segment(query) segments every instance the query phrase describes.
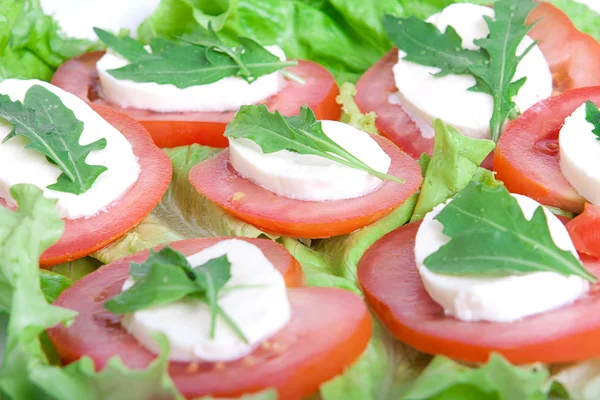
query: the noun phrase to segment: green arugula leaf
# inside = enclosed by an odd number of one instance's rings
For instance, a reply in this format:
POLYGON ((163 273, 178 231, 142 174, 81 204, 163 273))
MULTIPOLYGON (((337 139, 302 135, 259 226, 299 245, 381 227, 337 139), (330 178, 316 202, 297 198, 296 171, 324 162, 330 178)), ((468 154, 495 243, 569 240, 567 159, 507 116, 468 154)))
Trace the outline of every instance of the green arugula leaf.
POLYGON ((473 178, 480 168, 479 166, 496 145, 490 140, 476 139, 464 136, 452 126, 444 124, 440 119, 434 120, 435 138, 433 158, 431 159, 424 153, 420 162, 427 167, 424 174, 424 180, 416 207, 411 222, 421 219, 436 206, 446 201, 461 191, 473 178))
POLYGON ((580 261, 569 251, 560 249, 554 242, 549 230, 543 206, 537 207, 530 221, 525 217, 516 199, 502 186, 491 188, 482 183, 472 182, 451 201, 435 218, 443 224, 443 233, 452 239, 450 241, 425 259, 425 266, 432 271, 441 274, 468 276, 503 276, 543 271, 555 272, 565 276, 575 275, 592 282, 596 282, 596 278, 584 268, 580 261))
POLYGON ((189 297, 206 303, 211 308, 211 318, 210 337, 214 338, 216 327, 216 320, 219 315, 239 336, 243 340, 248 342, 242 331, 218 304, 219 293, 231 277, 230 264, 226 255, 212 259, 197 267, 191 267, 185 256, 166 245, 158 252, 151 250, 147 259, 143 264, 130 263, 130 274, 136 281, 131 287, 105 302, 104 307, 109 311, 115 314, 126 314, 153 307, 169 304, 189 297))
POLYGON ((484 17, 490 31, 489 37, 473 41, 481 49, 471 50, 462 48, 462 40, 453 27, 448 26, 445 33, 441 33, 436 26, 413 17, 407 18, 398 18, 388 15, 384 17, 383 24, 390 39, 396 46, 406 53, 405 60, 440 69, 436 76, 444 76, 450 74, 471 74, 477 83, 469 90, 490 94, 493 98, 494 103, 490 126, 491 139, 497 142, 501 134, 505 121, 519 114, 513 99, 525 82, 525 78, 512 82, 519 63, 536 44, 532 43, 523 53, 517 56, 517 48, 533 26, 526 25, 526 18, 536 5, 532 0, 500 0, 494 3, 495 19, 484 17))
POLYGON ((513 99, 525 82, 525 77, 512 83, 518 64, 537 43, 533 43, 517 57, 517 48, 533 26, 526 24, 527 17, 536 5, 533 0, 502 0, 494 3, 495 19, 484 17, 490 31, 489 37, 473 41, 489 54, 489 63, 471 65, 470 70, 477 80, 477 84, 472 90, 491 94, 494 100, 494 107, 490 125, 491 139, 497 142, 501 134, 505 121, 510 117, 514 118, 519 114, 513 99))
MULTIPOLYGON (((100 40, 109 47, 122 56, 131 62, 152 58, 152 55, 147 52, 143 45, 131 37, 127 36, 120 38, 105 30, 95 27, 94 26, 94 31, 100 40)), ((158 46, 157 49, 162 47, 158 46)), ((156 42, 161 44, 162 42, 156 42)))
POLYGON ((600 140, 600 110, 596 104, 588 100, 586 103, 586 121, 594 125, 594 129, 591 131, 597 136, 597 140, 600 140))
POLYGON ((178 42, 161 39, 154 39, 151 45, 152 53, 147 52, 141 44, 129 37, 119 38, 101 29, 94 28, 101 41, 128 60, 130 65, 107 71, 116 78, 138 82, 154 82, 160 84, 172 84, 179 88, 209 84, 231 76, 238 76, 251 83, 259 77, 297 64, 296 60, 282 61, 252 39, 242 37, 238 38, 239 47, 226 46, 209 25, 209 30, 198 28, 192 33, 179 38, 178 42))
POLYGON ((169 264, 153 263, 150 267, 146 275, 137 279, 131 287, 105 302, 104 307, 109 311, 115 314, 121 314, 132 313, 140 310, 172 303, 182 299, 187 296, 196 291, 196 286, 192 280, 190 280, 184 270, 175 265, 169 264))
POLYGON ((422 65, 439 68, 440 72, 435 76, 445 76, 451 74, 470 74, 470 68, 475 65, 481 65, 490 59, 484 51, 463 49, 461 38, 452 26, 448 26, 445 33, 441 33, 435 25, 419 19, 415 17, 399 18, 389 15, 383 17, 383 25, 392 43, 407 54, 404 59, 422 65))
POLYGON ((313 112, 308 106, 303 106, 297 116, 289 117, 284 117, 277 111, 271 114, 265 104, 254 106, 242 106, 233 119, 227 126, 225 136, 229 138, 247 138, 258 144, 264 152, 268 154, 282 150, 286 150, 304 154, 312 154, 335 161, 347 166, 365 171, 378 178, 403 183, 402 179, 375 170, 347 151, 341 146, 331 139, 323 132, 320 121, 317 121, 313 112))
POLYGON ((215 334, 217 315, 224 314, 218 304, 218 293, 224 286, 231 277, 230 264, 226 255, 213 259, 202 265, 192 269, 194 273, 196 284, 205 290, 201 294, 205 297, 211 309, 211 318, 210 337, 213 338, 215 334))
POLYGON ((137 278, 141 278, 148 274, 151 266, 156 263, 168 265, 171 264, 190 267, 188 261, 181 253, 176 251, 169 246, 165 246, 158 252, 153 249, 150 249, 148 258, 141 264, 135 263, 130 263, 130 276, 137 278))
POLYGON ((50 161, 58 166, 63 172, 59 177, 56 183, 47 188, 78 195, 87 191, 99 176, 107 169, 103 166, 92 165, 86 164, 86 157, 90 152, 104 149, 106 145, 106 140, 102 139, 87 145, 80 145, 79 141, 83 130, 83 122, 77 119, 72 111, 63 104, 58 96, 42 86, 34 85, 27 91, 24 102, 12 101, 7 95, 0 95, 0 116, 13 125, 13 130, 3 141, 9 140, 18 135, 28 138, 31 142, 26 147, 45 154, 50 161))

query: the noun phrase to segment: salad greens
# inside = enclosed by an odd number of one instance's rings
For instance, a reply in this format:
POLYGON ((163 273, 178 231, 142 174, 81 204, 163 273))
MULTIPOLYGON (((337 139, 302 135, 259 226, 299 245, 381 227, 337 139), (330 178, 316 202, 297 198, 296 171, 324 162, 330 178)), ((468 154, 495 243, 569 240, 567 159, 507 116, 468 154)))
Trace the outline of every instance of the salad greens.
POLYGON ((535 45, 535 41, 517 57, 517 49, 531 27, 526 24, 526 19, 535 6, 534 0, 499 0, 494 4, 495 18, 484 17, 491 34, 486 38, 474 40, 479 50, 462 49, 462 40, 453 27, 449 26, 443 34, 434 25, 414 17, 406 18, 397 18, 387 14, 383 20, 383 24, 390 39, 396 46, 407 54, 405 60, 440 69, 436 76, 444 76, 449 74, 472 75, 477 83, 469 90, 490 94, 495 102, 490 123, 491 138, 497 143, 507 117, 514 118, 519 114, 513 99, 525 82, 525 78, 512 82, 519 63, 535 45))
POLYGON ((120 68, 107 71, 116 78, 138 82, 153 82, 161 84, 171 84, 179 88, 209 84, 230 76, 236 76, 252 82, 261 76, 266 75, 286 67, 296 65, 297 61, 283 61, 253 40, 242 37, 238 37, 239 47, 225 46, 210 25, 207 31, 199 27, 193 33, 182 37, 183 44, 155 38, 150 45, 151 52, 147 51, 142 44, 127 36, 119 38, 104 30, 95 27, 96 34, 109 47, 131 62, 120 68))
POLYGON ((383 180, 388 180, 400 183, 405 183, 400 178, 375 170, 347 151, 324 133, 320 121, 317 121, 313 111, 307 106, 302 106, 298 115, 291 117, 282 116, 278 111, 270 113, 266 105, 262 104, 257 106, 242 106, 233 119, 227 126, 225 133, 226 137, 235 139, 240 138, 245 138, 253 141, 259 145, 264 153, 268 154, 282 150, 287 150, 302 154, 309 154, 319 156, 353 168, 362 170, 383 180))
POLYGON ((597 140, 600 140, 600 109, 591 101, 586 101, 586 121, 594 125, 594 129, 591 131, 597 136, 597 140))
POLYGON ((433 156, 431 160, 425 152, 420 159, 423 172, 424 180, 415 210, 411 220, 413 222, 421 219, 436 206, 451 198, 461 191, 477 174, 486 174, 479 166, 496 145, 492 141, 472 138, 463 135, 453 127, 438 119, 434 121, 435 137, 433 156))
POLYGON ((98 48, 97 44, 84 40, 74 39, 65 37, 60 31, 58 23, 50 16, 44 15, 39 0, 1 0, 0 5, 0 79, 13 78, 50 80, 54 70, 62 63, 67 60, 98 48))
MULTIPOLYGON (((485 5, 493 4, 495 0, 381 0, 375 1, 353 0, 222 0, 214 1, 162 0, 155 12, 141 25, 138 34, 144 43, 150 43, 152 38, 178 36, 191 31, 199 26, 207 27, 210 22, 226 41, 234 41, 239 36, 246 36, 264 44, 276 44, 282 47, 289 58, 313 60, 328 68, 334 75, 339 83, 357 81, 361 74, 392 48, 383 28, 382 17, 387 14, 402 17, 413 16, 424 19, 455 2, 470 2, 485 5)), ((588 7, 571 0, 549 0, 568 14, 578 28, 600 39, 600 15, 590 11, 588 7)))
POLYGON ((417 379, 411 384, 409 389, 400 399, 405 400, 460 399, 494 400, 501 399, 538 400, 546 399, 551 386, 547 384, 549 376, 548 370, 541 365, 537 365, 526 367, 514 367, 502 357, 493 353, 488 362, 476 370, 455 362, 443 356, 437 357, 417 379))
POLYGON ((336 97, 336 101, 341 105, 342 113, 340 121, 350 125, 357 129, 367 132, 374 135, 378 135, 379 133, 375 125, 376 116, 374 112, 363 114, 356 103, 354 97, 357 93, 355 85, 345 81, 340 87, 340 94, 336 97))
POLYGON ((543 206, 538 206, 530 220, 526 218, 517 201, 503 185, 492 188, 480 183, 472 182, 447 204, 435 218, 443 224, 443 233, 452 239, 437 251, 426 258, 424 262, 426 267, 435 273, 465 276, 501 276, 542 271, 555 272, 565 276, 576 275, 593 283, 597 280, 570 251, 560 249, 552 238, 543 206))
POLYGON ((13 130, 4 140, 5 142, 18 135, 27 138, 30 142, 26 147, 44 154, 48 160, 58 166, 63 172, 56 183, 47 187, 50 189, 78 195, 88 191, 100 174, 106 171, 107 167, 87 164, 86 159, 90 152, 103 149, 106 145, 106 140, 102 139, 86 145, 80 145, 79 140, 84 128, 83 122, 77 119, 72 111, 64 105, 58 96, 41 85, 34 85, 27 91, 23 104, 19 101, 12 101, 9 96, 0 94, 0 116, 13 125, 13 130))
POLYGON ((167 245, 158 252, 151 250, 148 259, 142 264, 130 263, 130 276, 136 279, 131 287, 105 302, 103 307, 115 314, 125 314, 149 308, 169 304, 187 298, 192 298, 206 303, 211 309, 210 339, 214 338, 215 334, 217 317, 221 316, 226 323, 246 342, 246 339, 241 331, 226 314, 218 303, 218 294, 231 277, 230 269, 231 265, 226 255, 212 259, 200 266, 192 267, 184 256, 167 245))

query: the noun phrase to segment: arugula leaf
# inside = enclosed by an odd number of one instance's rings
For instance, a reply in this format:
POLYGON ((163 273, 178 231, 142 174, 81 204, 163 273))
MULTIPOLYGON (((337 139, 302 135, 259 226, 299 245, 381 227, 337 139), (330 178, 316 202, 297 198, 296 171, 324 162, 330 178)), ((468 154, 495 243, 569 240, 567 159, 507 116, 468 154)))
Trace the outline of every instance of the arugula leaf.
POLYGON ((593 102, 588 100, 586 103, 586 121, 594 125, 594 129, 591 131, 597 136, 597 140, 600 140, 600 109, 593 102))
POLYGON ((149 256, 143 264, 130 263, 130 275, 135 278, 135 282, 131 287, 105 302, 104 307, 109 311, 115 314, 126 314, 153 307, 169 304, 189 297, 207 303, 211 310, 211 318, 210 337, 214 338, 216 327, 216 320, 219 315, 239 335, 242 340, 247 341, 242 331, 218 304, 218 296, 220 292, 231 277, 230 269, 231 265, 226 255, 209 260, 205 264, 192 268, 186 258, 180 253, 167 246, 158 252, 151 250, 149 256))
POLYGON ((500 0, 494 3, 495 19, 484 16, 485 21, 490 31, 489 37, 473 41, 481 48, 477 50, 462 49, 462 40, 453 27, 448 26, 445 33, 441 33, 436 26, 413 17, 407 18, 398 18, 388 15, 384 17, 383 24, 389 37, 396 46, 406 53, 405 60, 440 69, 436 76, 444 76, 450 74, 471 74, 477 82, 470 90, 490 94, 493 98, 493 111, 490 123, 491 140, 497 142, 501 134, 505 121, 519 114, 513 99, 525 82, 525 78, 512 82, 519 63, 537 43, 533 43, 517 57, 517 49, 532 26, 526 25, 526 18, 536 5, 532 0, 500 0))
POLYGON ((341 146, 331 139, 323 132, 320 121, 317 121, 313 112, 308 106, 303 106, 297 116, 289 117, 284 117, 277 111, 271 114, 265 104, 254 106, 242 106, 233 119, 227 126, 225 136, 229 138, 246 138, 258 144, 264 152, 268 154, 282 150, 286 150, 304 154, 312 154, 332 160, 352 168, 363 170, 380 179, 404 183, 402 179, 375 170, 347 151, 341 146))
POLYGON ((580 261, 569 251, 560 249, 554 242, 549 230, 543 206, 538 207, 530 220, 525 217, 516 199, 502 185, 492 188, 480 183, 472 182, 451 201, 435 218, 443 224, 443 233, 452 239, 450 241, 425 259, 425 266, 432 271, 441 274, 469 276, 502 276, 543 271, 555 272, 565 276, 575 275, 592 282, 596 282, 596 278, 584 268, 580 261))
MULTIPOLYGON (((136 40, 128 36, 120 38, 105 30, 95 27, 94 26, 93 30, 101 41, 109 47, 129 61, 134 62, 140 60, 147 59, 152 57, 146 50, 143 45, 136 40)), ((160 46, 155 49, 162 49, 160 46)), ((155 50, 154 46, 152 50, 155 50)))
POLYGON ((533 0, 502 0, 494 3, 495 19, 484 17, 490 31, 489 37, 473 41, 488 53, 490 58, 488 63, 479 64, 471 66, 470 70, 477 80, 477 84, 472 90, 491 94, 494 100, 494 107, 490 125, 491 139, 497 142, 501 134, 506 119, 518 115, 513 99, 525 82, 526 78, 522 78, 512 83, 518 64, 538 42, 534 42, 517 57, 516 53, 520 44, 532 27, 526 24, 527 17, 536 5, 533 0))
POLYGON ((66 289, 71 286, 72 280, 65 276, 57 273, 45 270, 40 270, 40 285, 43 293, 46 300, 50 303, 54 302, 59 295, 66 289))
POLYGON ((403 59, 422 65, 439 68, 440 72, 435 76, 445 76, 451 74, 469 74, 471 66, 483 64, 490 59, 485 52, 481 50, 462 49, 462 39, 452 26, 448 26, 445 33, 441 33, 434 24, 426 22, 415 17, 399 18, 389 15, 383 17, 383 25, 391 42, 407 54, 403 59))
POLYGON ((169 246, 165 246, 158 252, 153 249, 150 249, 148 258, 141 264, 130 262, 130 275, 134 278, 141 278, 148 274, 149 271, 152 264, 158 263, 168 265, 168 264, 183 265, 189 267, 189 264, 186 258, 181 253, 176 251, 169 246))
POLYGON ((133 286, 105 302, 104 307, 109 311, 115 314, 121 314, 132 313, 140 310, 172 303, 182 299, 195 291, 196 287, 193 281, 189 279, 184 270, 174 265, 167 264, 153 263, 150 267, 146 275, 136 280, 133 286))
POLYGON ((7 95, 0 95, 0 116, 13 125, 13 130, 3 141, 9 140, 18 135, 25 137, 31 141, 26 147, 45 154, 50 161, 58 166, 63 172, 55 184, 48 186, 49 189, 71 193, 78 195, 86 192, 107 168, 103 166, 86 164, 86 157, 90 152, 104 149, 106 145, 106 140, 102 139, 87 145, 80 145, 79 141, 83 130, 83 122, 77 119, 72 111, 63 104, 59 97, 41 85, 33 85, 27 92, 23 104, 19 101, 13 102, 7 95))
POLYGON ((420 162, 427 165, 424 175, 424 180, 416 207, 411 222, 419 220, 436 206, 451 198, 463 189, 471 180, 479 170, 479 166, 490 152, 494 149, 495 145, 493 141, 470 138, 463 135, 453 127, 438 119, 433 124, 436 133, 434 147, 433 158, 429 160, 423 157, 428 155, 424 153, 420 162))
POLYGON ((172 84, 179 88, 209 84, 231 76, 236 76, 252 82, 261 76, 277 71, 283 68, 296 65, 297 61, 282 61, 252 39, 242 37, 238 38, 239 47, 231 47, 224 45, 210 26, 208 30, 198 28, 194 33, 181 37, 179 42, 162 39, 154 40, 151 46, 153 53, 149 53, 142 45, 130 37, 119 38, 108 32, 95 27, 99 39, 130 62, 127 66, 107 71, 116 78, 141 82, 154 82, 160 84, 172 84))

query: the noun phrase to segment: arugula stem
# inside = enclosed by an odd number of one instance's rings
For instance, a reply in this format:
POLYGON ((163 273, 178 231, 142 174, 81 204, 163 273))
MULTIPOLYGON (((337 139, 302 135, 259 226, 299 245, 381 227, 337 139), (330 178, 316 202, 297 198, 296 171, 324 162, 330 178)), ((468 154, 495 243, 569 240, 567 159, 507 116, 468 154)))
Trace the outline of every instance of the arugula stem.
POLYGON ((281 71, 281 72, 284 77, 291 80, 303 85, 306 83, 305 79, 291 72, 284 70, 281 71))
POLYGON ((249 342, 248 340, 241 330, 237 325, 222 308, 218 305, 216 307, 218 313, 230 327, 244 342, 244 343, 248 344, 249 342))

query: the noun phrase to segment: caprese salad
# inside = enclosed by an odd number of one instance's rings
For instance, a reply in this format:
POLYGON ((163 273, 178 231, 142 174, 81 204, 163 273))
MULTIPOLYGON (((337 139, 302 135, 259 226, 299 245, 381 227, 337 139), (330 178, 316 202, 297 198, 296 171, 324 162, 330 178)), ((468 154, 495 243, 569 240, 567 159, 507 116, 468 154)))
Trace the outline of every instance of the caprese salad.
POLYGON ((118 399, 368 400, 557 399, 592 400, 600 398, 600 328, 598 286, 600 272, 600 177, 596 164, 600 156, 600 16, 585 5, 559 0, 436 1, 275 1, 200 2, 161 0, 153 14, 133 18, 134 6, 108 22, 96 3, 79 26, 65 4, 51 5, 52 0, 17 0, 6 3, 0 22, 0 102, 0 397, 10 399, 118 399), (66 38, 60 30, 60 18, 69 18, 69 31, 86 37, 66 38), (43 11, 61 9, 54 17, 43 11))

